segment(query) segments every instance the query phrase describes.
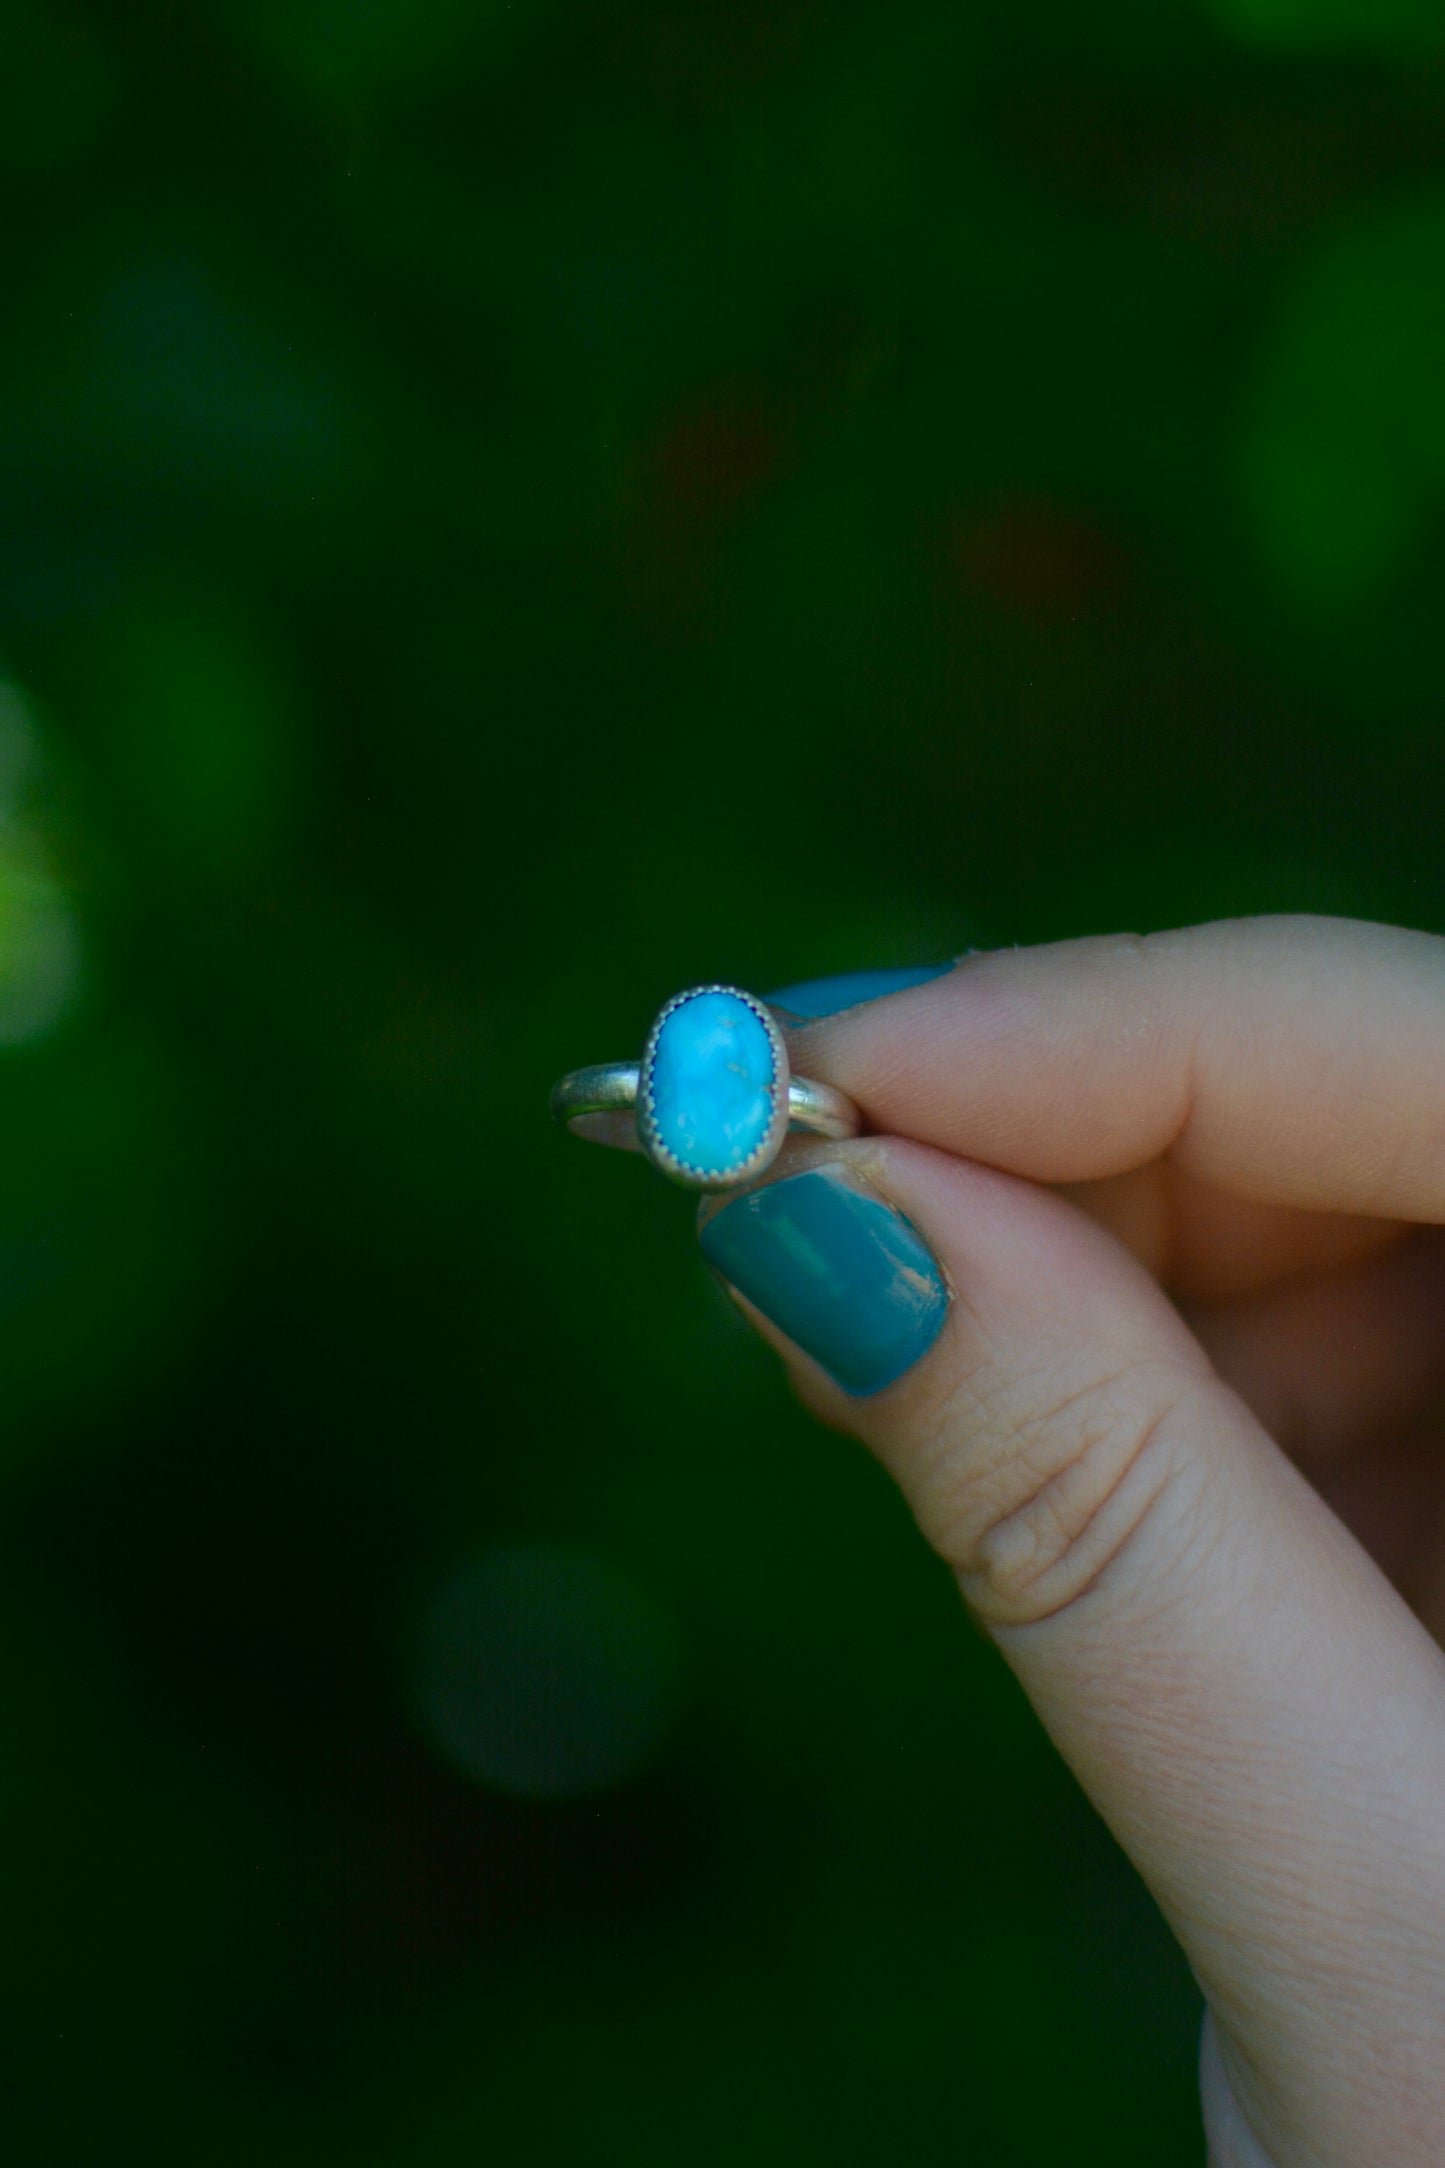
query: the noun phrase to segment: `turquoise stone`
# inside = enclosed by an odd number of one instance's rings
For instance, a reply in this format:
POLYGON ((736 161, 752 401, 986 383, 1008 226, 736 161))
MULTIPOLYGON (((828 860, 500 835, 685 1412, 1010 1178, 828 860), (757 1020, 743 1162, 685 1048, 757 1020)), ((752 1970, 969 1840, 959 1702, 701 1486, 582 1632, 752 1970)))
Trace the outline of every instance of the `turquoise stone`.
POLYGON ((674 1009, 661 1026, 653 1054, 651 1073, 651 1113, 657 1139, 684 1165, 697 1172, 725 1173, 742 1165, 766 1138, 773 1118, 774 1054, 768 1031, 755 1013, 732 993, 697 993, 674 1009))

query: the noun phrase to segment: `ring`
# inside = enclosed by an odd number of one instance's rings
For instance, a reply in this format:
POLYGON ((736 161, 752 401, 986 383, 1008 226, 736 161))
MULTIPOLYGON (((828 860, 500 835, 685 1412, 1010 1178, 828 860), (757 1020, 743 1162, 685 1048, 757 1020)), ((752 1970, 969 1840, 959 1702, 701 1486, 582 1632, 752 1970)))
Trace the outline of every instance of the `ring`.
POLYGON ((719 1191, 752 1182, 772 1163, 790 1129, 837 1139, 858 1135, 862 1118, 852 1099, 832 1086, 791 1075, 786 1040, 768 1008, 757 998, 731 985, 705 985, 679 993, 666 1003, 652 1023, 639 1063, 604 1063, 568 1073, 552 1089, 549 1107, 554 1118, 592 1139, 639 1147, 667 1177, 693 1190, 719 1191))

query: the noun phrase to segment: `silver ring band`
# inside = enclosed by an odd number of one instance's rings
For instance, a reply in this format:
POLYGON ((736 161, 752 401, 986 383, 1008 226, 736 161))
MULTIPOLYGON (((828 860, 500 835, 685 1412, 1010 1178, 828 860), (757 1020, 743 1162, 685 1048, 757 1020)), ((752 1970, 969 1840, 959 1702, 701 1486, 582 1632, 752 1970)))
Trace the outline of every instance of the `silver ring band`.
MULTIPOLYGON (((553 1119, 570 1127, 584 1117, 635 1112, 641 1066, 637 1063, 612 1062, 581 1068, 562 1077, 553 1087, 548 1102, 553 1119)), ((843 1092, 826 1084, 794 1075, 788 1080, 788 1129, 807 1132, 831 1139, 845 1139, 858 1135, 862 1120, 854 1103, 843 1092)))

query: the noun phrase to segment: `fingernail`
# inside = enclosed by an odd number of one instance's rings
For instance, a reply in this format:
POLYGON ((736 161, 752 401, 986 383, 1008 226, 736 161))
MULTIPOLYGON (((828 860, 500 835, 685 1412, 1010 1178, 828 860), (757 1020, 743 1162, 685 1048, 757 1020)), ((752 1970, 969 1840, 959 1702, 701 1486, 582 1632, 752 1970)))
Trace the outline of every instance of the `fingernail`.
POLYGON ((953 967, 953 961, 940 964, 853 972, 796 983, 762 997, 770 1007, 785 1009, 800 1018, 817 1019, 946 975, 953 967))
POLYGON ((926 1244, 903 1215, 832 1167, 786 1177, 731 1201, 704 1223, 699 1238, 705 1257, 728 1281, 853 1396, 868 1396, 895 1382, 925 1354, 942 1328, 950 1297, 938 1267, 926 1244))

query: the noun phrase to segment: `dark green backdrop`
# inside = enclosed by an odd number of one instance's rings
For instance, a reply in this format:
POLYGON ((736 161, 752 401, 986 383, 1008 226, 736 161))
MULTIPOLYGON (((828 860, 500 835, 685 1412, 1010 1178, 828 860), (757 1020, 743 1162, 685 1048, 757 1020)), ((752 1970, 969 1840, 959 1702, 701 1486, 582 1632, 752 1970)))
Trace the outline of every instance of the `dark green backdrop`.
POLYGON ((1445 546, 1445 45, 1427 0, 837 0, 10 0, 0 19, 0 1883, 0 2146, 15 2168, 551 2168, 1016 2168, 1197 2163, 1194 1991, 1181 1959, 881 1475, 852 1444, 811 1428, 697 1262, 686 1204, 640 1164, 555 1135, 544 1098, 560 1068, 635 1051, 660 1000, 706 977, 751 985, 1078 932, 1290 907, 1441 924, 1441 593, 1445 546))

